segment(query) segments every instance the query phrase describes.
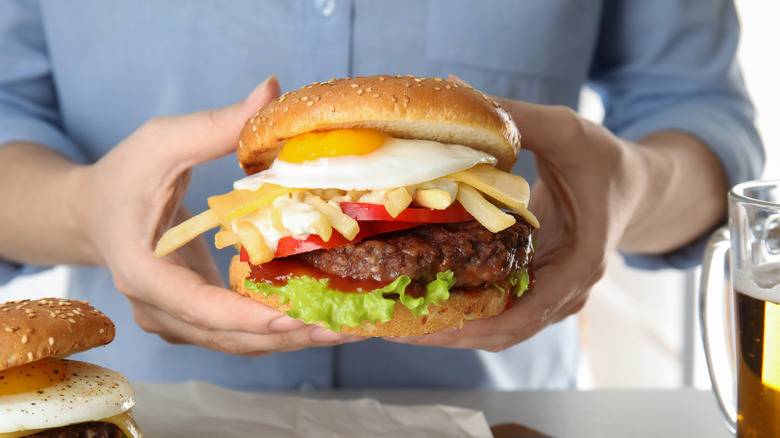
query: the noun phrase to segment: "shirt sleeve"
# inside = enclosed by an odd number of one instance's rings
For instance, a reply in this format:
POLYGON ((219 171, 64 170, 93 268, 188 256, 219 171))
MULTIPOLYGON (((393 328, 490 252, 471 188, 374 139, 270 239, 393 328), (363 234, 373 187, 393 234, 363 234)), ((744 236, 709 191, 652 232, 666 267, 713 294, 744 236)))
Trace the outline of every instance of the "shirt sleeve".
MULTIPOLYGON (((0 2, 0 147, 8 143, 19 141, 36 143, 51 147, 70 159, 79 162, 84 162, 83 154, 63 132, 59 115, 55 89, 47 54, 45 41, 37 1, 18 0, 0 2)), ((16 276, 41 270, 41 267, 28 266, 24 267, 0 259, 0 284, 4 284, 16 276)))
MULTIPOLYGON (((764 152, 753 122, 754 109, 745 89, 735 56, 739 35, 739 23, 733 3, 729 0, 662 0, 649 2, 641 0, 607 0, 605 4, 601 30, 591 74, 591 84, 603 98, 605 109, 604 125, 621 138, 636 141, 654 132, 674 130, 692 134, 708 145, 721 161, 731 185, 761 176, 764 162, 764 152)), ((627 264, 642 268, 691 267, 700 263, 706 235, 700 240, 679 250, 661 256, 625 255, 627 264)))

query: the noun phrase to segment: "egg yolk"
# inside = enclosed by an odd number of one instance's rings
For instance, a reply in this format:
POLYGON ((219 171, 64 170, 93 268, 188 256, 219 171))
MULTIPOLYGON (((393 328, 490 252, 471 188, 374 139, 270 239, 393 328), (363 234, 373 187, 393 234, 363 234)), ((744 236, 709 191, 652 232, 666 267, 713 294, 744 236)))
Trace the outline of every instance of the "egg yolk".
POLYGON ((67 379, 68 367, 66 363, 56 359, 50 358, 46 358, 37 361, 5 370, 0 371, 0 395, 10 395, 28 392, 39 391, 67 379))
POLYGON ((342 129, 320 132, 312 132, 299 135, 292 138, 284 145, 278 157, 280 160, 291 163, 302 163, 306 161, 312 161, 322 158, 334 157, 348 155, 365 155, 380 148, 385 140, 385 135, 373 129, 361 128, 342 129))

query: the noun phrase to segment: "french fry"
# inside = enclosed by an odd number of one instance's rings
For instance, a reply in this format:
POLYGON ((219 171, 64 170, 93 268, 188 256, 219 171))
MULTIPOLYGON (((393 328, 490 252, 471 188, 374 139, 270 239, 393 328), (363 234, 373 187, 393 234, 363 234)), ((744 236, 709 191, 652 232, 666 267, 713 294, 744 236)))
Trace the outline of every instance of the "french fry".
POLYGON ((453 173, 446 177, 469 185, 512 208, 526 208, 530 199, 530 188, 526 180, 520 176, 499 170, 492 166, 487 164, 479 164, 469 169, 453 173))
POLYGON ((343 213, 340 208, 323 200, 318 196, 309 194, 303 197, 303 201, 317 210, 327 219, 332 227, 349 240, 353 239, 359 231, 359 226, 356 220, 343 213))
POLYGON ((454 198, 449 191, 435 188, 427 188, 425 189, 417 189, 415 193, 414 200, 417 204, 423 207, 440 210, 443 210, 450 206, 454 200, 454 198))
POLYGON ((506 213, 484 198, 476 189, 465 183, 458 183, 459 188, 457 198, 461 204, 471 215, 491 232, 496 233, 507 228, 516 222, 514 217, 506 213))
POLYGON ((208 198, 208 205, 217 215, 222 223, 226 223, 236 219, 274 201, 279 196, 299 190, 266 183, 258 191, 238 190, 234 190, 223 195, 213 196, 208 198))
POLYGON ((250 262, 255 265, 259 265, 271 261, 274 257, 274 252, 267 246, 263 237, 259 231, 251 223, 244 221, 239 221, 234 224, 235 232, 238 236, 244 248, 249 256, 250 262))
POLYGON ((333 228, 327 218, 323 215, 319 216, 318 220, 311 224, 314 229, 314 234, 318 235, 323 241, 328 242, 332 236, 333 228))
POLYGON ((361 197, 362 196, 368 192, 365 190, 348 190, 345 195, 349 202, 357 202, 361 197))
POLYGON ((219 225, 219 218, 213 210, 209 209, 197 215, 166 231, 157 243, 154 252, 155 257, 162 257, 171 253, 185 244, 196 238, 200 234, 219 225))
POLYGON ((229 246, 233 246, 238 245, 241 243, 238 235, 230 229, 222 229, 215 234, 215 247, 218 249, 222 249, 229 246))
POLYGON ((530 198, 530 188, 526 180, 520 176, 501 171, 487 164, 480 164, 469 169, 450 174, 445 178, 451 178, 461 183, 465 183, 496 200, 501 205, 518 213, 535 228, 539 228, 539 223, 535 216, 526 208, 530 198))
POLYGON ((405 187, 398 187, 398 188, 387 191, 385 195, 386 199, 384 203, 385 208, 392 217, 396 217, 411 204, 412 198, 408 191, 405 187))
POLYGON ((286 230, 283 223, 283 219, 282 208, 279 208, 274 202, 269 206, 269 210, 271 224, 273 228, 280 232, 286 230))

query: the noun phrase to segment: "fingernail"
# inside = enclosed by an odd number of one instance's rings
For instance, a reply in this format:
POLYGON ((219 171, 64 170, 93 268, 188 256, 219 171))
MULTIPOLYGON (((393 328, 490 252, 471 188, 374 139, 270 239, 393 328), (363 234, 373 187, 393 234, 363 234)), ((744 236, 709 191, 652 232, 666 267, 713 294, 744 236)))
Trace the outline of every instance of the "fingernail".
POLYGON ((344 342, 349 341, 353 338, 360 338, 354 336, 336 332, 329 330, 319 328, 312 331, 310 335, 311 340, 317 342, 332 342, 337 341, 344 342))
POLYGON ((307 325, 302 321, 285 316, 281 316, 271 321, 268 326, 269 330, 273 332, 284 332, 293 330, 298 329, 307 325))
POLYGON ((265 90, 272 79, 274 80, 278 79, 276 74, 270 76, 266 79, 260 84, 250 93, 246 99, 246 101, 250 101, 254 100, 262 94, 265 90))

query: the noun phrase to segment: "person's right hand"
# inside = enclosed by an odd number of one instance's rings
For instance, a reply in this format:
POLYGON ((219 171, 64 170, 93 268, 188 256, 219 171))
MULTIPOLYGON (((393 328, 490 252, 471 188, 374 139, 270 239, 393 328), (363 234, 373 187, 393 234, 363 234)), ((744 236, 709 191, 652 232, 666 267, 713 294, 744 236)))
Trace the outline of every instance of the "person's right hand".
POLYGON ((74 168, 72 180, 79 194, 74 214, 96 262, 107 266, 113 275, 115 285, 129 300, 136 321, 142 329, 159 335, 171 342, 190 343, 229 353, 251 355, 294 350, 320 345, 330 345, 361 339, 307 325, 250 299, 225 289, 205 241, 201 238, 181 248, 175 253, 159 259, 154 257, 153 248, 162 232, 192 215, 181 204, 192 166, 234 152, 240 130, 257 109, 280 94, 278 81, 273 77, 263 83, 245 99, 229 107, 180 116, 157 118, 149 121, 93 165, 74 168))

